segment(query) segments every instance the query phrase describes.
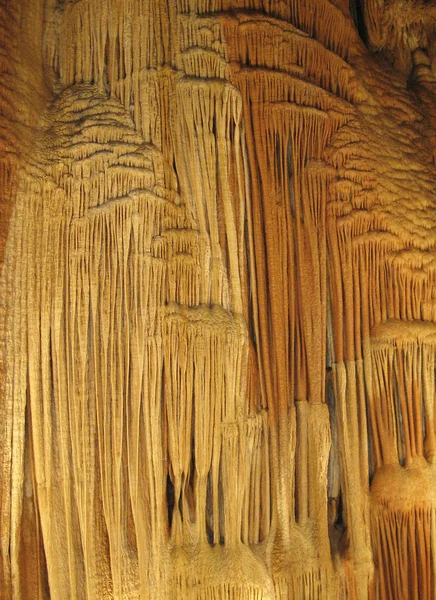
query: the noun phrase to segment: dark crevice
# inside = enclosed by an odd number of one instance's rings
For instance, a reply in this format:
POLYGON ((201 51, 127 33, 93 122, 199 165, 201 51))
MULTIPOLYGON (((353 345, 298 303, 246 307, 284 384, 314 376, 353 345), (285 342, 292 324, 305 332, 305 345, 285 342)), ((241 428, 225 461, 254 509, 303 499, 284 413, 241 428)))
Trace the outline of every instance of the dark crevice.
POLYGON ((172 524, 173 513, 175 501, 174 486, 169 475, 167 477, 166 491, 166 495, 168 515, 168 521, 170 528, 172 524))
POLYGON ((349 0, 349 6, 350 12, 356 27, 362 40, 367 45, 368 38, 365 24, 364 17, 363 0, 349 0))

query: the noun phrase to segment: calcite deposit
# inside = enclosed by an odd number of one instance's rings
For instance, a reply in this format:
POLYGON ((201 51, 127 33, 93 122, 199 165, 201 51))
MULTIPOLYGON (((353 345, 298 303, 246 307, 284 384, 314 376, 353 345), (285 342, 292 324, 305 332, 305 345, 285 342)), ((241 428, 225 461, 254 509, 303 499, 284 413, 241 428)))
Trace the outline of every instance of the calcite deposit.
POLYGON ((436 596, 436 2, 430 0, 0 0, 0 505, 0 600, 433 600, 436 596))

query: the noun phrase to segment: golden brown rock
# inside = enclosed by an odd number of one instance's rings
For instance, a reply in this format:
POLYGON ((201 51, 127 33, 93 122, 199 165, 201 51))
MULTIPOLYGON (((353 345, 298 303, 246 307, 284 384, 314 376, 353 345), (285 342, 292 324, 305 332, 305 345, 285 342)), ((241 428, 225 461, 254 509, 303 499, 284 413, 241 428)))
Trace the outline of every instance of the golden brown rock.
POLYGON ((1 313, 0 600, 431 600, 436 594, 435 356, 436 352, 436 123, 434 2, 293 0, 0 0, 0 251, 4 257, 0 286, 1 313))

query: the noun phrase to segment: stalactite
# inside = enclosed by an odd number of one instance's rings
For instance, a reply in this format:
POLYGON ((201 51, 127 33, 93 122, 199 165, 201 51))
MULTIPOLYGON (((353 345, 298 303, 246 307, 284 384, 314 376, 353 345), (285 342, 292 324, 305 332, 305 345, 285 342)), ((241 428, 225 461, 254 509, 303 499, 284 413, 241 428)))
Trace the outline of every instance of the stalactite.
POLYGON ((435 385, 436 297, 434 187, 434 7, 432 2, 366 2, 364 28, 354 26, 355 5, 342 0, 107 0, 0 1, 0 214, 13 215, 0 234, 7 242, 0 281, 1 547, 0 590, 1 600, 114 599, 240 600, 431 599, 435 589, 435 385), (370 54, 359 35, 366 33, 375 55, 370 54))

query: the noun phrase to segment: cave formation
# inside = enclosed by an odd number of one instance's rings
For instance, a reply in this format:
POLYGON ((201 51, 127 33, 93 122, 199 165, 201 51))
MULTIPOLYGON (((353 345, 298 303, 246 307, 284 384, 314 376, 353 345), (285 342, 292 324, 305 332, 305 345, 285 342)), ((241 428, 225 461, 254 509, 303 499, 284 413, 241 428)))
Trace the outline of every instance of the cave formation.
POLYGON ((0 0, 0 525, 0 599, 11 600, 433 600, 436 596, 436 210, 436 2, 432 0, 111 0, 0 0))

